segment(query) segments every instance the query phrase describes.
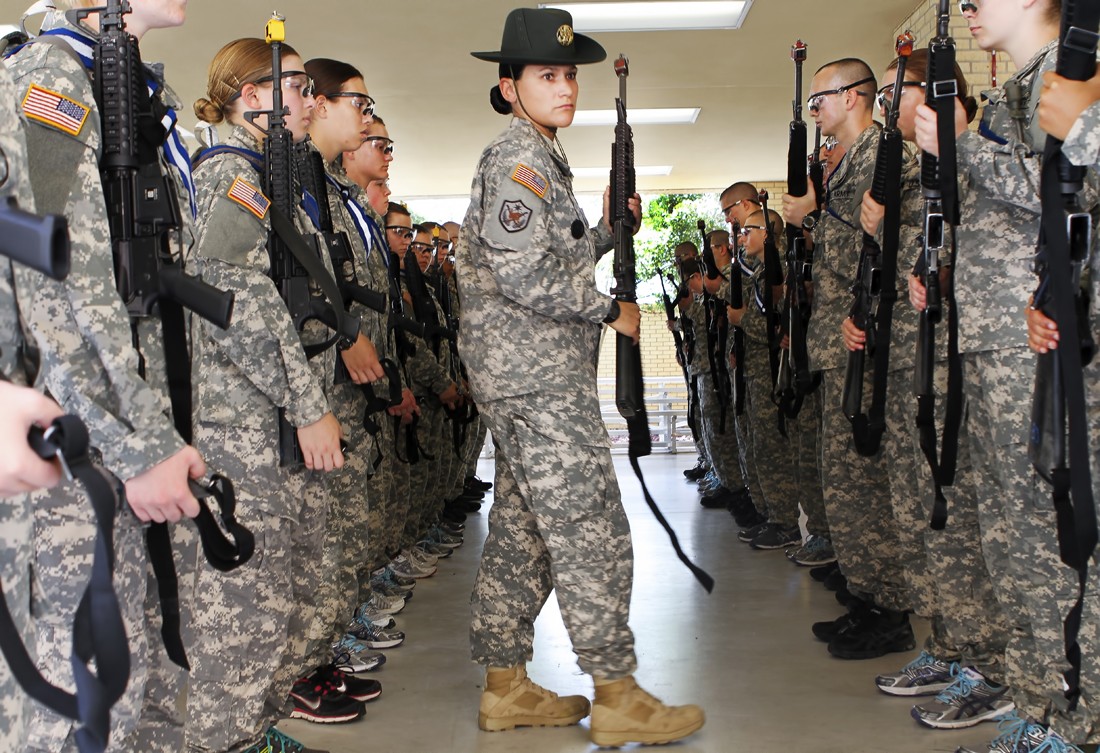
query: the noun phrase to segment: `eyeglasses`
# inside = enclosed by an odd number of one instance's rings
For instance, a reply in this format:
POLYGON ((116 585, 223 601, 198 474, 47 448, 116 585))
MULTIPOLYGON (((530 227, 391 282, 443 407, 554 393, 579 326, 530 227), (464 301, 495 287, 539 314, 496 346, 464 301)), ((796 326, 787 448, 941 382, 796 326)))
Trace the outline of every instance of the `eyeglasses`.
POLYGON ((739 230, 740 236, 747 238, 749 235, 751 230, 766 230, 765 226, 751 225, 743 225, 739 230))
POLYGON ((433 245, 429 243, 414 242, 409 245, 409 250, 411 250, 415 253, 432 253, 434 249, 433 245))
POLYGON ((400 238, 405 239, 410 239, 415 235, 411 227, 401 226, 385 226, 385 229, 394 233, 400 238))
MULTIPOLYGON (((842 94, 854 89, 859 86, 874 81, 874 77, 868 77, 836 89, 812 93, 807 100, 807 109, 812 113, 817 113, 825 97, 829 95, 842 94)), ((870 96, 867 92, 857 91, 855 93, 861 96, 870 96)))
POLYGON ((977 13, 980 6, 980 0, 961 0, 958 5, 961 14, 965 14, 966 12, 977 13))
POLYGON ((392 155, 394 151, 394 144, 393 140, 382 136, 369 136, 364 139, 365 142, 370 142, 374 148, 378 149, 385 155, 392 155))
POLYGON ((760 204, 754 199, 747 197, 736 201, 727 206, 723 207, 721 211, 724 216, 728 214, 734 207, 738 206, 744 202, 749 201, 755 204, 760 204))
MULTIPOLYGON (((282 86, 286 91, 297 91, 303 99, 309 98, 315 95, 316 88, 313 79, 304 71, 291 70, 281 72, 282 86)), ((250 83, 257 85, 274 82, 274 77, 270 75, 257 79, 250 83)), ((227 103, 236 100, 242 95, 239 90, 228 99, 227 103)))
POLYGON ((350 99, 353 107, 360 110, 364 117, 373 117, 375 110, 375 101, 369 95, 358 92, 336 92, 329 94, 322 95, 329 99, 345 98, 350 99))
POLYGON ((436 238, 432 241, 437 248, 444 248, 448 249, 452 246, 451 241, 440 238, 436 238))
MULTIPOLYGON (((876 95, 876 104, 881 110, 885 110, 892 106, 895 84, 891 83, 880 88, 876 95)), ((902 87, 918 87, 922 89, 926 88, 926 83, 921 81, 902 81, 902 87)))

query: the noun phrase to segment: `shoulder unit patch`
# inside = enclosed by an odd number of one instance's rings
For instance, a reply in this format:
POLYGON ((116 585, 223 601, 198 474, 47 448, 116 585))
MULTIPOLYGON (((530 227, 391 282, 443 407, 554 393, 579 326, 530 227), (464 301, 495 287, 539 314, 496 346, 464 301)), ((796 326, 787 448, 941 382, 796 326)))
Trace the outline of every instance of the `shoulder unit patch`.
POLYGON ((23 112, 26 117, 74 136, 80 133, 90 112, 90 108, 59 93, 46 89, 32 83, 22 101, 23 112))
POLYGON ((533 192, 540 198, 544 198, 548 188, 548 181, 543 175, 533 168, 520 162, 515 169, 511 176, 513 180, 529 189, 533 192))
POLYGON ((499 220, 502 227, 510 233, 522 232, 528 225, 532 215, 532 209, 524 204, 521 200, 506 200, 503 203, 499 216, 499 220))
POLYGON ((228 197, 262 220, 266 215, 271 203, 259 189, 241 178, 237 177, 228 192, 228 197))

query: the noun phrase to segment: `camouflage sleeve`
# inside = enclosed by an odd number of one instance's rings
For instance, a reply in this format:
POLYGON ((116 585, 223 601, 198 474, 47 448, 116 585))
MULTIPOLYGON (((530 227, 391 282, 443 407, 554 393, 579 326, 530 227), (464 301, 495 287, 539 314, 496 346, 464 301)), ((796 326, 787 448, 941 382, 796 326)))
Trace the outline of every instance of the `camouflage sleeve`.
POLYGON ((115 287, 109 226, 97 161, 99 143, 98 116, 87 75, 65 53, 40 44, 41 49, 27 49, 11 68, 25 112, 37 98, 55 99, 71 116, 59 125, 49 119, 28 116, 27 141, 32 186, 38 212, 64 214, 69 222, 71 242, 71 271, 65 283, 56 283, 34 272, 19 270, 15 279, 25 315, 40 348, 43 379, 51 393, 65 409, 82 417, 89 428, 93 444, 102 450, 104 466, 124 480, 140 474, 179 451, 184 445, 170 421, 166 397, 156 394, 138 374, 138 355, 134 348, 128 315, 115 287))
POLYGON ((968 177, 972 190, 977 190, 996 200, 1037 213, 1040 211, 1039 187, 1040 155, 1032 155, 1026 145, 1011 138, 1003 146, 975 132, 967 131, 958 137, 957 144, 959 169, 968 177))
POLYGON ((614 248, 614 235, 601 218, 590 230, 596 250, 596 259, 600 258, 614 248))
MULTIPOLYGON (((16 108, 15 85, 5 67, 0 62, 0 199, 15 199, 19 208, 33 213, 35 209, 27 169, 27 156, 23 130, 16 108)), ((22 339, 18 308, 16 302, 13 266, 6 258, 0 262, 0 373, 17 384, 26 384, 25 375, 19 365, 18 354, 22 339)))
MULTIPOLYGON (((565 188, 554 186, 542 196, 511 178, 517 164, 502 161, 497 153, 489 152, 480 167, 477 179, 483 182, 481 214, 485 219, 480 232, 480 241, 495 252, 488 260, 494 278, 502 294, 522 306, 557 321, 578 320, 601 323, 611 309, 611 298, 596 288, 592 279, 574 273, 560 250, 555 247, 562 227, 569 228, 576 217, 571 206, 554 206, 549 200, 565 188)), ((548 174, 549 167, 537 166, 548 174)))
POLYGON ((200 223, 196 253, 204 281, 236 294, 231 327, 225 330, 203 321, 204 333, 218 345, 253 385, 275 405, 286 409, 288 422, 297 427, 308 425, 322 418, 329 408, 321 385, 314 376, 293 323, 274 283, 268 275, 269 263, 266 246, 269 229, 266 222, 228 195, 236 180, 255 179, 244 166, 238 174, 231 164, 221 164, 210 170, 200 169, 197 173, 200 223))
POLYGON ((1095 166, 1100 165, 1100 102, 1094 102, 1079 117, 1073 125, 1063 145, 1063 152, 1073 164, 1081 166, 1095 166))

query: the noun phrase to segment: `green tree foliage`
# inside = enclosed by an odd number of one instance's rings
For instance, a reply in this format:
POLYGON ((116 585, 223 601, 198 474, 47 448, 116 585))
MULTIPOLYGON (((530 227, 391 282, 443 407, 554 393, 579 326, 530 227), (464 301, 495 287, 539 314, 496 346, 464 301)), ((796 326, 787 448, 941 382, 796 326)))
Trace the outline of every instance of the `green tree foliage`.
POLYGON ((673 250, 681 242, 691 242, 700 250, 702 241, 697 225, 699 220, 704 220, 708 231, 718 229, 728 229, 721 214, 720 207, 716 196, 711 194, 665 194, 650 197, 644 206, 642 227, 635 239, 637 275, 640 284, 646 281, 652 281, 652 286, 646 285, 646 291, 653 290, 653 295, 659 294, 659 285, 656 277, 659 272, 676 276, 673 260, 673 250))

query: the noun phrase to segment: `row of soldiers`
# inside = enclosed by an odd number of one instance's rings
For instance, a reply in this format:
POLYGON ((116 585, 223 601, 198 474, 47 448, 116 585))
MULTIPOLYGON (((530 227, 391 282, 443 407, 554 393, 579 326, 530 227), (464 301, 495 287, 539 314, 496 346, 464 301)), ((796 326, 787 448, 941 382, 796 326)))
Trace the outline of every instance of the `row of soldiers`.
MULTIPOLYGON (((455 343, 460 312, 451 249, 459 241, 457 224, 415 224, 405 206, 387 201, 393 142, 356 67, 330 59, 305 60, 282 40, 282 22, 269 26, 269 39, 240 39, 223 46, 210 65, 207 91, 194 110, 206 123, 203 148, 189 157, 175 126, 181 104, 156 64, 141 64, 132 80, 134 149, 123 160, 112 149, 106 56, 111 45, 135 44, 148 32, 184 24, 187 3, 139 0, 87 14, 88 0, 59 0, 45 14, 38 37, 9 51, 0 72, 1 144, 7 168, 0 186, 22 209, 68 219, 72 270, 59 281, 17 264, 5 264, 3 278, 3 373, 16 383, 33 385, 57 402, 16 392, 21 432, 51 422, 62 408, 85 423, 100 472, 118 492, 112 554, 117 609, 128 640, 129 672, 106 729, 90 731, 50 707, 25 703, 4 666, 0 667, 0 736, 5 748, 36 751, 95 750, 231 751, 308 750, 273 726, 286 715, 324 723, 357 720, 382 686, 360 674, 383 665, 383 650, 404 642, 392 616, 404 607, 415 584, 462 543, 463 520, 491 486, 472 475, 486 432, 469 397, 455 343), (153 238, 161 270, 183 262, 186 278, 232 296, 232 312, 222 318, 187 313, 182 340, 173 340, 168 292, 144 310, 135 310, 126 248, 144 233, 153 238), (220 511, 222 526, 254 543, 254 552, 219 568, 191 524, 170 526, 169 572, 161 570, 167 542, 153 543, 157 526, 220 511), (135 166, 138 210, 128 216, 107 177, 117 167, 135 166), (311 279, 303 310, 279 258, 307 268, 311 279), (196 481, 235 491, 236 511, 214 508, 196 481), (291 166, 281 187, 275 167, 281 156, 291 166)), ((73 617, 98 547, 95 522, 81 488, 23 450, 21 477, 4 480, 2 500, 2 577, 13 620, 47 680, 67 688, 73 617)), ((101 679, 114 671, 99 657, 101 679)))
MULTIPOLYGON (((1019 70, 1004 86, 984 92, 980 127, 968 127, 978 109, 960 69, 939 79, 953 100, 961 212, 937 279, 957 317, 963 403, 954 483, 939 489, 914 424, 919 318, 927 305, 926 274, 919 273, 926 226, 920 163, 942 155, 936 110, 925 104, 930 55, 922 49, 895 59, 880 80, 862 60, 841 59, 821 67, 813 78, 807 104, 822 136, 836 140, 820 187, 782 197, 782 216, 761 206, 767 197, 746 183, 735 183, 721 195, 722 210, 739 237, 717 230, 706 235, 703 255, 690 243, 675 249, 684 282, 678 315, 670 306, 670 326, 689 334, 684 340, 701 461, 684 475, 700 482, 704 507, 728 507, 742 528, 739 538, 757 549, 787 548, 788 557, 836 590, 846 614, 813 625, 813 635, 841 660, 869 658, 916 648, 910 613, 927 618, 932 631, 918 656, 896 672, 874 678, 880 692, 919 700, 909 712, 918 723, 934 729, 957 729, 999 719, 990 752, 1095 750, 1100 737, 1097 707, 1100 625, 1095 556, 1091 560, 1075 640, 1066 641, 1079 593, 1079 573, 1065 561, 1051 485, 1032 467, 1028 447, 1037 437, 1031 413, 1037 356, 1058 346, 1058 328, 1032 297, 1037 281, 1032 263, 1040 227, 1040 175, 1047 134, 1066 141, 1062 151, 1073 164, 1091 167, 1076 201, 1096 218, 1099 77, 1080 84, 1056 75, 1062 3, 1052 0, 1017 6, 983 1, 959 4, 979 47, 1009 53, 1019 70), (871 193, 882 126, 873 121, 877 105, 906 142, 900 177, 896 307, 889 311, 884 281, 876 316, 891 316, 884 441, 874 453, 859 452, 846 399, 851 358, 865 349, 876 321, 859 323, 852 306, 866 238, 884 239, 884 207, 871 193), (765 234, 779 237, 794 227, 813 251, 807 347, 815 381, 796 417, 777 420, 774 349, 766 311, 789 291, 764 277, 765 234), (928 525, 944 502, 949 516, 942 531, 928 525), (743 284, 743 307, 731 307, 730 285, 743 284), (744 410, 736 409, 738 365, 743 370, 744 410), (719 342, 715 319, 723 314, 733 330, 719 342), (712 348, 721 341, 730 362, 720 365, 712 348)), ((1100 394, 1096 366, 1085 359, 1085 411, 1092 478, 1100 471, 1100 394)), ((949 342, 943 333, 935 350, 935 428, 949 422, 949 342)), ((1084 343, 1096 314, 1097 254, 1079 265, 1084 343)), ((862 394, 872 395, 877 365, 868 354, 862 394)))

